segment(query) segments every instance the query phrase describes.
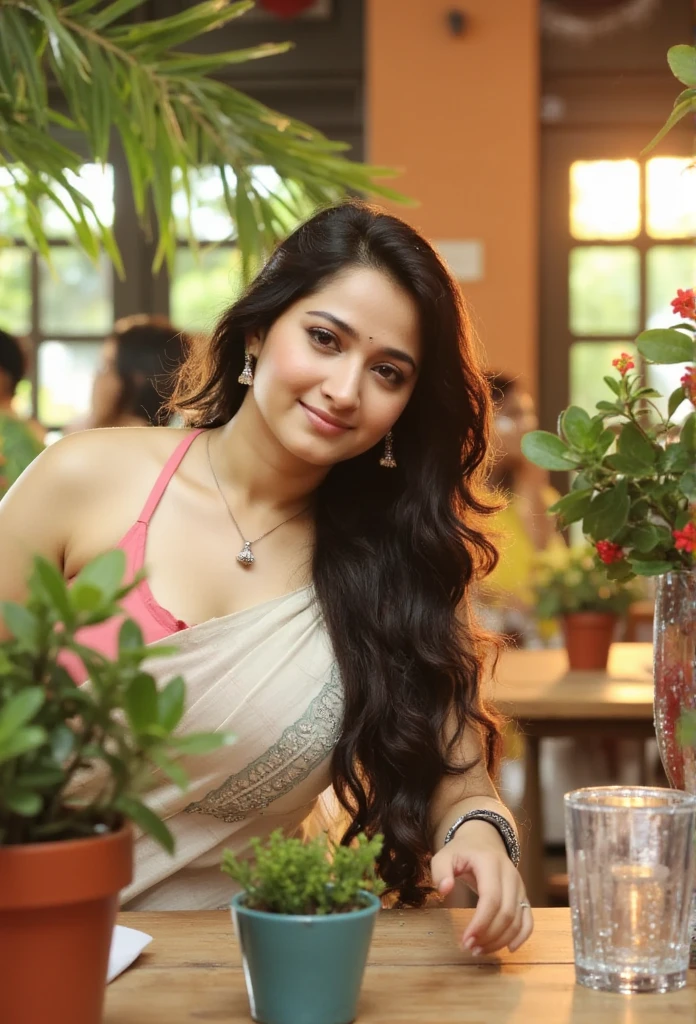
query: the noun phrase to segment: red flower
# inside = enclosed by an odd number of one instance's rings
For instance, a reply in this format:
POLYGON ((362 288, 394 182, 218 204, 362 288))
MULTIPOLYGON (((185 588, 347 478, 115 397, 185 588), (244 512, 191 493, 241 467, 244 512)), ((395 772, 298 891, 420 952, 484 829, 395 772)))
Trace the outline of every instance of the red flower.
POLYGON ((696 292, 693 288, 685 290, 678 289, 676 298, 671 301, 672 308, 675 315, 678 314, 683 318, 696 319, 696 292))
POLYGON ((609 541, 608 540, 598 541, 595 545, 598 557, 604 564, 609 565, 621 561, 624 557, 624 549, 619 545, 609 541))
POLYGON ((635 368, 635 364, 630 354, 622 352, 620 357, 612 361, 612 366, 616 368, 620 373, 622 377, 630 370, 635 368))
POLYGON ((696 406, 696 366, 691 366, 686 368, 686 371, 680 381, 687 397, 696 406))
POLYGON ((682 530, 673 530, 673 536, 675 540, 675 549, 692 553, 696 551, 696 523, 690 521, 682 530))

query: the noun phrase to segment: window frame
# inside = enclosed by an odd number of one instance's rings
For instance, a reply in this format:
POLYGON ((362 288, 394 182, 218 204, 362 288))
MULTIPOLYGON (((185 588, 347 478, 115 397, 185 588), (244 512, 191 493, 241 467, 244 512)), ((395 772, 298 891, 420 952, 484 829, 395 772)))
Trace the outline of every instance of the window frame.
POLYGON ((646 232, 646 212, 645 165, 649 159, 658 156, 693 157, 692 137, 684 131, 674 131, 650 154, 639 156, 651 135, 651 128, 637 127, 622 131, 604 126, 598 128, 580 127, 561 131, 550 129, 542 134, 541 187, 542 191, 540 265, 541 272, 539 390, 540 398, 540 422, 544 429, 555 431, 559 413, 568 406, 570 398, 570 353, 573 342, 610 342, 634 344, 636 335, 575 335, 570 328, 570 298, 569 277, 570 255, 573 249, 590 246, 631 246, 639 252, 639 331, 644 329, 647 319, 647 252, 657 246, 694 246, 693 238, 652 238, 646 232), (635 159, 640 167, 640 202, 641 222, 639 234, 631 239, 576 239, 570 233, 570 167, 577 160, 616 160, 635 159))

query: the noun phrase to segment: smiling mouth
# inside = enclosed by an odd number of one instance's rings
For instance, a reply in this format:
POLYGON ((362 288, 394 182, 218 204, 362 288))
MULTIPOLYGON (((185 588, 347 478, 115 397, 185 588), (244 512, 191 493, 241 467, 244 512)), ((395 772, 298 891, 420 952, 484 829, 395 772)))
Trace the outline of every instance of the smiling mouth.
POLYGON ((327 431, 336 433, 354 429, 351 425, 337 419, 324 411, 300 401, 299 403, 303 408, 310 419, 316 426, 325 428, 327 431))

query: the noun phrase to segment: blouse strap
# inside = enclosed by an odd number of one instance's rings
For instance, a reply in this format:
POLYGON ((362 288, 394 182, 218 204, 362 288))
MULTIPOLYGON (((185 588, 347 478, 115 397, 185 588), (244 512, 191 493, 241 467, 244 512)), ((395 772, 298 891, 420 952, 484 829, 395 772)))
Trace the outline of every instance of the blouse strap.
POLYGON ((138 518, 138 522, 148 524, 162 497, 172 477, 195 439, 206 428, 197 428, 187 435, 174 450, 163 467, 149 495, 141 514, 138 518))

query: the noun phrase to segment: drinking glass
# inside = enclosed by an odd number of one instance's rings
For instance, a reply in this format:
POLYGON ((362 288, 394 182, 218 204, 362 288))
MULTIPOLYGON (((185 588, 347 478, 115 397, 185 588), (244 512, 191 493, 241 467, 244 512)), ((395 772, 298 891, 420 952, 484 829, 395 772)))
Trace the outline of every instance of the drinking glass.
POLYGON ((646 787, 601 787, 576 790, 565 795, 566 840, 569 876, 569 888, 577 982, 591 988, 615 992, 668 992, 685 986, 689 957, 689 907, 694 878, 694 833, 696 818, 696 796, 678 791, 646 787))

